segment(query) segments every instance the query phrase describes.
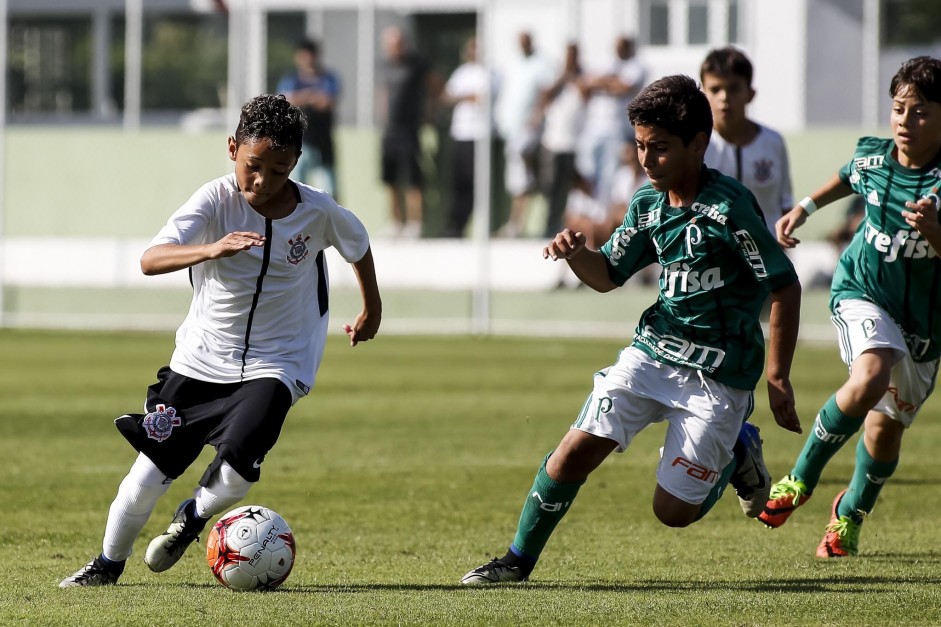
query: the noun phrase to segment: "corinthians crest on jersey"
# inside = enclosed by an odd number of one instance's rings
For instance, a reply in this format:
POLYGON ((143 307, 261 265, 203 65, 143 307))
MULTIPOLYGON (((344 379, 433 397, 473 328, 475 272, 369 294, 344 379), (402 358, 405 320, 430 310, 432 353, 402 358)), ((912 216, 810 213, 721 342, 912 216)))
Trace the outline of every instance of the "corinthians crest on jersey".
POLYGON ((310 236, 301 233, 288 240, 289 244, 289 251, 287 257, 287 261, 293 265, 297 265, 309 255, 309 250, 307 242, 311 239, 310 236))

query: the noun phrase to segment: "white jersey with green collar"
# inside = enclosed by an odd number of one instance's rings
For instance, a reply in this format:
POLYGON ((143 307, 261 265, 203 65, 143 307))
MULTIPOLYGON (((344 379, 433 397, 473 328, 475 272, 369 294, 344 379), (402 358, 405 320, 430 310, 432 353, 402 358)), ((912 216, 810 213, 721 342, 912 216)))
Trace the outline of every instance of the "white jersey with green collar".
POLYGON ((740 389, 753 390, 764 368, 764 341, 759 315, 768 292, 798 281, 792 265, 766 227, 753 194, 739 182, 714 170, 704 168, 705 183, 691 207, 671 207, 665 193, 658 192, 648 183, 636 192, 622 224, 600 250, 607 260, 611 279, 619 285, 651 262, 662 265, 658 300, 642 314, 632 343, 658 361, 694 368, 715 380, 740 389))
POLYGON ((924 168, 906 168, 892 156, 895 145, 892 139, 863 137, 858 142, 853 159, 838 172, 841 180, 865 199, 865 217, 850 244, 840 257, 832 284, 830 306, 832 311, 843 299, 863 299, 873 302, 889 313, 904 333, 913 358, 917 362, 930 361, 941 357, 941 264, 936 252, 901 216, 906 201, 914 201, 933 193, 937 195, 941 179, 941 152, 924 168))

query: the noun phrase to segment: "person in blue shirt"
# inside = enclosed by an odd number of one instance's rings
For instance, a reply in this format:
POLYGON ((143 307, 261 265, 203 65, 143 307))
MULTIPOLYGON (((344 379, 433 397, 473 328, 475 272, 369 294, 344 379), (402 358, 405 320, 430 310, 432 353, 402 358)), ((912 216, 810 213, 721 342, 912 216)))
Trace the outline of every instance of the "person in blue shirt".
POLYGON ((335 108, 340 92, 340 82, 337 74, 321 66, 320 45, 315 41, 305 40, 297 45, 294 56, 296 71, 281 77, 276 90, 285 95, 288 101, 301 109, 307 120, 307 127, 303 139, 302 152, 294 171, 295 179, 311 184, 312 175, 319 170, 322 176, 317 185, 333 197, 337 198, 337 185, 335 165, 335 151, 333 134, 335 122, 335 108))

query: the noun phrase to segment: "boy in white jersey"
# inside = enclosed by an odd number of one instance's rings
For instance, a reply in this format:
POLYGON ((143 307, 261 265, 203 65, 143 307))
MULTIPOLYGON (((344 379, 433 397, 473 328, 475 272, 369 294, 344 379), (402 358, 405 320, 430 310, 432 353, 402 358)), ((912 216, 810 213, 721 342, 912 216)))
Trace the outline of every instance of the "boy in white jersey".
POLYGON ((892 139, 861 137, 852 160, 812 195, 805 198, 776 224, 778 241, 788 249, 800 243, 793 234, 816 209, 856 192, 866 200, 864 221, 841 256, 833 278, 830 303, 832 319, 839 333, 841 357, 851 370, 847 382, 821 407, 804 447, 790 473, 773 486, 769 501, 758 519, 771 528, 780 527, 814 492, 826 463, 863 426, 864 432, 856 448, 856 467, 849 487, 838 492, 832 506, 831 518, 816 554, 821 558, 856 556, 862 522, 874 507, 880 491, 897 467, 902 437, 934 388, 941 352, 941 291, 939 287, 941 230, 938 219, 938 189, 941 184, 941 60, 920 56, 904 63, 890 82, 892 139))
POLYGON ((793 206, 793 199, 788 157, 784 141, 779 133, 748 118, 746 112, 747 105, 754 99, 756 93, 752 86, 753 67, 746 55, 736 48, 730 46, 710 51, 701 65, 700 76, 703 90, 709 100, 713 116, 714 131, 705 155, 706 165, 740 181, 755 195, 769 230, 774 233, 774 223, 793 206))
POLYGON ((239 502, 260 476, 260 465, 277 440, 288 409, 311 389, 322 355, 328 323, 328 285, 323 250, 332 245, 353 266, 363 295, 363 308, 351 325, 343 325, 352 346, 375 337, 381 320, 381 304, 367 232, 360 221, 321 190, 288 179, 300 155, 305 122, 302 112, 282 96, 262 95, 244 104, 235 136, 228 138, 228 152, 236 172, 204 184, 167 222, 141 257, 141 270, 149 276, 188 268, 194 292, 189 312, 176 334, 176 346, 169 365, 159 370, 156 383, 149 387, 143 413, 123 415, 114 422, 139 454, 110 508, 101 554, 60 584, 60 588, 115 584, 134 543, 159 498, 210 443, 217 451, 191 498, 180 504, 167 531, 150 542, 144 560, 155 573, 173 566, 211 518, 239 502))
POLYGON ((753 391, 764 365, 764 340, 758 316, 769 291, 771 295, 771 334, 767 373, 770 407, 779 426, 800 431, 789 374, 798 328, 800 287, 793 267, 760 218, 753 195, 738 182, 702 165, 712 126, 709 104, 691 77, 670 75, 647 86, 628 106, 639 158, 650 182, 635 193, 622 224, 599 251, 586 247, 586 234, 563 229, 543 251, 544 258, 564 259, 582 281, 600 293, 612 291, 653 261, 662 265, 659 300, 643 313, 632 344, 622 351, 614 365, 595 374, 593 389, 576 421, 556 449, 546 457, 526 498, 515 538, 506 554, 464 575, 463 584, 486 584, 526 580, 557 523, 568 510, 581 485, 612 451, 624 452, 639 431, 652 423, 668 422, 653 501, 654 515, 668 527, 686 527, 707 514, 731 481, 747 515, 757 516, 771 482, 762 460, 758 429, 745 421, 754 408, 753 391))

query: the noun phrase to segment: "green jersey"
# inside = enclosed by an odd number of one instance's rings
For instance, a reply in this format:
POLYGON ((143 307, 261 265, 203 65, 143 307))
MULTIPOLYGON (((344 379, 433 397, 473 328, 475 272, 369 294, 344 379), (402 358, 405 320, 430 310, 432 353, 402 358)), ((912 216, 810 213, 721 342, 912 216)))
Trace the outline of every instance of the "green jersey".
POLYGON ((670 207, 666 193, 656 191, 649 183, 636 192, 621 226, 602 247, 612 281, 621 286, 631 275, 653 262, 662 266, 657 301, 642 314, 632 344, 658 361, 694 368, 717 381, 740 389, 753 390, 764 368, 764 341, 759 316, 768 292, 798 281, 793 266, 768 230, 753 194, 739 182, 715 170, 703 168, 704 183, 691 207, 670 207))
POLYGON ((830 306, 832 311, 843 299, 863 299, 874 303, 886 311, 901 328, 912 356, 916 362, 930 361, 941 357, 941 266, 936 251, 901 217, 906 203, 933 194, 937 202, 938 187, 941 182, 941 152, 924 168, 906 168, 891 155, 896 144, 890 139, 863 137, 858 142, 853 160, 839 170, 840 179, 866 200, 865 217, 850 244, 840 257, 832 283, 830 306))

